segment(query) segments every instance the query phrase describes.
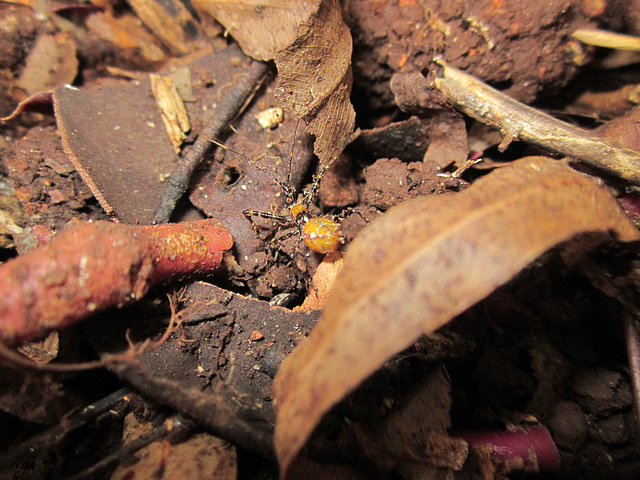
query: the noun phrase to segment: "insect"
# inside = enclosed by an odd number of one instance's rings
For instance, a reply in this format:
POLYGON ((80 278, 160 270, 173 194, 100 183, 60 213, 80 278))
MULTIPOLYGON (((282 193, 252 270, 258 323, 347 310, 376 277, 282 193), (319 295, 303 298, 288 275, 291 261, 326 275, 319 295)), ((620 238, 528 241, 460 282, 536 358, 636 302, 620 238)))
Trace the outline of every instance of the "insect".
MULTIPOLYGON (((259 169, 281 188, 284 194, 287 207, 284 213, 278 214, 251 209, 243 210, 243 214, 251 224, 254 230, 258 232, 262 229, 255 221, 256 217, 273 220, 282 226, 293 225, 293 230, 277 237, 278 243, 298 235, 300 240, 311 250, 318 253, 325 254, 335 251, 344 243, 342 232, 338 221, 353 213, 360 215, 367 224, 367 219, 355 208, 346 209, 342 213, 331 218, 327 216, 314 216, 310 213, 309 209, 319 191, 320 183, 328 168, 322 164, 317 174, 313 178, 312 186, 308 191, 298 192, 291 182, 291 172, 297 129, 297 124, 293 137, 291 153, 289 157, 289 167, 286 181, 282 181, 277 178, 263 166, 240 152, 234 150, 214 140, 208 139, 220 147, 242 157, 251 165, 259 169)), ((270 247, 274 247, 272 239, 270 247)))

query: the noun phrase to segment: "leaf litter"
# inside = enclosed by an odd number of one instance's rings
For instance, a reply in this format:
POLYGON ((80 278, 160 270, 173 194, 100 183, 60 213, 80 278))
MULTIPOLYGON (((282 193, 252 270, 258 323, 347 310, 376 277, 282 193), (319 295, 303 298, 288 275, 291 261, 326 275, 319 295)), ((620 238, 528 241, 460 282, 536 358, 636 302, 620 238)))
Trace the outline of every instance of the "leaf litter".
POLYGON ((311 2, 287 2, 262 5, 258 9, 250 2, 211 2, 206 0, 197 3, 224 25, 239 43, 245 54, 260 60, 275 60, 278 71, 278 84, 276 88, 276 97, 281 107, 294 112, 306 123, 308 132, 316 136, 314 152, 325 166, 332 164, 348 143, 352 140, 355 122, 355 112, 350 102, 351 87, 353 82, 351 67, 352 43, 351 34, 342 17, 338 0, 315 0, 311 2), (272 33, 277 29, 278 35, 272 33))
POLYGON ((542 157, 528 157, 492 173, 458 195, 417 198, 394 208, 364 231, 351 245, 320 322, 308 339, 285 360, 274 381, 274 392, 278 410, 274 439, 283 475, 324 414, 393 355, 406 348, 420 336, 434 331, 505 283, 548 249, 581 233, 613 231, 618 240, 629 242, 640 240, 640 235, 605 187, 561 162, 542 157))
MULTIPOLYGON (((222 399, 218 396, 217 386, 221 385, 230 391, 229 405, 235 405, 246 402, 250 397, 255 404, 249 410, 255 415, 248 427, 265 426, 257 435, 254 428, 245 429, 248 433, 243 437, 232 432, 228 436, 237 444, 265 452, 267 452, 271 443, 271 428, 273 419, 270 400, 271 379, 277 367, 293 345, 289 343, 292 336, 297 340, 305 335, 304 329, 311 328, 312 322, 307 317, 300 322, 304 325, 303 329, 299 329, 298 323, 288 310, 279 309, 277 315, 267 308, 266 302, 237 298, 227 303, 216 303, 212 305, 202 305, 207 307, 189 320, 180 332, 180 338, 175 338, 177 335, 159 349, 146 357, 153 370, 146 375, 144 370, 131 365, 121 365, 122 370, 117 373, 129 383, 144 391, 144 388, 148 388, 148 397, 197 418, 201 425, 209 426, 213 430, 233 426, 246 426, 243 422, 234 423, 233 416, 239 412, 236 408, 222 409, 222 403, 216 403, 222 399), (190 372, 193 389, 186 390, 185 386, 168 379, 168 377, 185 377, 185 372, 190 372), (245 302, 253 304, 244 311, 232 302, 245 302), (273 320, 278 314, 285 318, 274 326, 266 320, 273 320), (212 385, 209 384, 218 379, 215 374, 222 374, 214 390, 208 390, 212 385), (260 332, 263 337, 257 341, 252 332, 260 332), (286 318, 288 327, 276 332, 278 325, 284 326, 286 318), (267 420, 264 425, 255 419, 267 420), (260 444, 257 449, 250 440, 260 444), (196 326, 203 330, 196 333, 196 326), (223 314, 226 318, 225 321, 220 321, 223 314), (264 409, 254 407, 264 405, 264 409), (213 341, 209 346, 206 341, 213 341), (202 367, 205 367, 204 377, 202 367), (232 374, 235 368, 237 374, 232 374), (207 391, 200 392, 200 388, 207 391), (212 329, 215 330, 212 337, 212 329)), ((311 61, 311 69, 294 69, 294 76, 312 75, 309 85, 294 86, 302 90, 293 94, 304 93, 309 86, 313 86, 313 93, 318 94, 317 98, 311 96, 310 100, 306 97, 299 97, 296 101, 300 102, 301 113, 308 120, 317 119, 320 126, 325 122, 330 126, 334 111, 331 103, 331 96, 336 96, 340 101, 336 102, 341 108, 348 104, 348 91, 351 81, 351 65, 349 60, 352 52, 344 47, 348 46, 350 50, 351 43, 349 31, 342 26, 337 2, 300 2, 301 10, 293 14, 294 20, 287 31, 280 20, 273 20, 279 17, 269 17, 266 14, 270 8, 277 10, 281 19, 282 15, 291 15, 291 5, 286 2, 275 2, 271 4, 257 6, 256 2, 211 2, 212 3, 228 4, 231 7, 245 7, 245 13, 239 14, 240 18, 248 18, 244 24, 236 21, 235 25, 226 25, 232 35, 237 36, 241 44, 243 32, 248 39, 255 35, 256 30, 250 22, 251 13, 255 14, 256 20, 263 23, 266 28, 260 32, 267 35, 260 38, 260 42, 266 41, 269 35, 283 48, 270 47, 272 51, 267 58, 278 57, 279 53, 291 53, 286 62, 278 64, 279 69, 294 66, 295 62, 300 61, 299 54, 308 52, 305 48, 310 48, 310 51, 332 47, 324 42, 315 43, 312 37, 319 34, 318 32, 330 32, 325 34, 337 36, 339 41, 333 42, 340 52, 336 57, 333 50, 324 50, 324 54, 316 57, 304 55, 301 62, 311 61), (326 78, 318 78, 317 72, 323 73, 326 68, 335 76, 327 80, 326 78), (322 105, 329 105, 316 116, 316 107, 320 108, 322 105), (239 27, 234 32, 231 27, 239 27), (347 102, 342 102, 346 96, 347 102), (322 85, 329 88, 320 88, 322 85)), ((454 162, 458 166, 463 163, 467 154, 466 139, 465 139, 465 120, 457 113, 456 118, 451 117, 452 110, 444 110, 439 122, 436 122, 433 126, 424 117, 430 118, 431 112, 424 108, 413 113, 421 117, 422 129, 428 133, 423 135, 416 131, 413 124, 408 123, 403 131, 402 125, 393 121, 398 119, 390 116, 386 118, 382 116, 372 119, 372 126, 386 125, 391 121, 390 128, 375 128, 369 132, 371 135, 363 141, 369 142, 370 149, 379 150, 379 153, 362 155, 357 144, 340 161, 351 162, 350 156, 362 160, 362 157, 367 157, 371 161, 387 155, 390 158, 373 165, 378 165, 379 172, 386 171, 386 177, 374 173, 374 169, 369 170, 370 175, 365 175, 365 183, 373 185, 375 179, 397 181, 399 180, 399 188, 384 190, 384 185, 380 185, 382 193, 372 192, 378 197, 383 211, 394 203, 394 201, 412 196, 416 193, 428 194, 436 192, 441 193, 465 187, 466 182, 461 180, 455 184, 435 172, 440 171, 434 166, 436 161, 441 168, 447 169, 448 164, 454 162), (413 179, 412 188, 404 188, 412 194, 402 193, 405 176, 408 180, 413 179), (408 146, 395 142, 392 135, 394 129, 408 146), (421 163, 419 162, 427 149, 432 153, 421 163), (406 141, 409 134, 414 134, 415 142, 421 145, 413 145, 413 140, 406 141), (377 137, 391 139, 391 142, 384 143, 384 141, 378 143, 377 137), (403 162, 414 161, 406 166, 403 162), (394 172, 401 172, 393 178, 394 172), (408 153, 416 158, 407 157, 408 153), (393 170, 389 170, 389 166, 394 166, 393 170)), ((411 13, 418 9, 420 14, 417 19, 422 22, 423 15, 427 21, 424 25, 434 28, 430 30, 436 35, 448 35, 446 30, 450 27, 455 29, 457 42, 442 42, 442 47, 449 54, 444 56, 455 66, 479 75, 486 80, 487 77, 479 73, 484 72, 486 74, 488 72, 499 76, 490 77, 495 81, 512 83, 511 93, 526 89, 529 93, 528 98, 531 99, 531 92, 540 90, 542 86, 566 76, 577 67, 573 64, 568 65, 562 61, 557 61, 557 54, 546 55, 540 59, 541 62, 527 62, 527 68, 519 68, 515 72, 508 68, 509 60, 501 59, 499 63, 490 57, 499 56, 499 51, 512 50, 514 52, 525 51, 511 47, 514 44, 502 37, 496 37, 496 22, 500 22, 500 31, 510 25, 507 20, 511 6, 489 15, 485 12, 480 15, 470 16, 467 13, 460 15, 460 7, 454 4, 442 9, 425 9, 422 2, 403 2, 392 8, 402 9, 402 22, 413 18, 411 13), (474 55, 467 55, 466 50, 462 57, 455 52, 468 47, 473 48, 474 55), (485 47, 491 44, 491 53, 485 47), (484 66, 480 71, 477 70, 478 65, 484 66), (525 82, 521 79, 531 78, 525 82), (459 19, 451 21, 451 18, 459 19)), ((423 266, 415 266, 416 258, 423 259, 420 252, 428 248, 417 241, 425 234, 423 230, 435 218, 435 226, 440 226, 446 238, 451 239, 452 231, 444 219, 441 224, 437 214, 428 215, 417 205, 422 205, 421 202, 411 203, 406 207, 409 211, 404 220, 407 224, 399 223, 393 212, 391 215, 391 220, 382 222, 383 225, 393 225, 392 227, 388 226, 379 231, 381 240, 378 246, 370 245, 375 254, 363 257, 367 262, 388 256, 393 259, 405 259, 410 257, 417 272, 412 278, 414 285, 409 285, 418 291, 424 277, 417 274, 422 273, 423 266)), ((446 291, 441 293, 441 301, 448 304, 444 306, 437 304, 452 315, 451 308, 456 306, 452 299, 465 304, 466 299, 471 304, 479 299, 474 297, 481 297, 481 292, 473 289, 481 289, 474 283, 473 288, 469 287, 464 282, 464 279, 458 270, 464 269, 466 264, 456 257, 458 255, 466 261, 469 259, 464 255, 468 253, 470 258, 477 255, 483 258, 479 251, 479 246, 491 245, 490 252, 499 248, 492 245, 495 244, 502 247, 509 238, 502 238, 511 234, 511 226, 519 225, 517 215, 513 214, 515 219, 511 224, 506 222, 499 226, 504 228, 487 229, 488 232, 479 232, 476 239, 474 236, 469 243, 469 253, 452 240, 454 251, 456 246, 459 248, 449 256, 453 258, 446 268, 451 268, 452 274, 442 274, 450 270, 438 270, 438 273, 432 273, 428 281, 446 291), (468 299, 463 298, 462 300, 454 295, 455 292, 463 292, 459 295, 464 296, 464 289, 470 289, 471 294, 468 299)), ((400 261, 395 264, 380 263, 391 268, 376 268, 376 262, 371 262, 373 265, 364 265, 358 269, 354 265, 355 260, 348 262, 348 268, 361 273, 349 274, 354 283, 349 284, 342 280, 338 280, 340 292, 334 294, 345 301, 343 304, 349 324, 360 307, 356 303, 354 307, 346 302, 359 299, 356 295, 362 294, 371 303, 364 311, 367 314, 362 316, 366 318, 368 314, 374 320, 373 327, 379 319, 379 315, 385 311, 380 309, 379 313, 376 308, 382 304, 393 310, 390 319, 399 317, 398 312, 402 313, 402 308, 412 311, 419 309, 420 303, 413 298, 406 296, 406 291, 393 291, 393 284, 388 292, 389 285, 385 283, 377 295, 377 290, 365 290, 364 292, 351 291, 353 285, 357 285, 358 275, 371 282, 376 275, 384 278, 393 277, 396 268, 401 268, 405 264, 400 261), (397 295, 396 302, 402 303, 398 311, 391 297, 397 295)), ((424 34, 425 32, 419 29, 406 35, 406 26, 413 24, 402 25, 400 21, 389 23, 387 31, 387 25, 380 25, 379 30, 375 30, 376 53, 389 56, 387 64, 389 67, 385 74, 401 69, 405 72, 407 68, 412 69, 412 60, 418 56, 432 58, 431 49, 440 47, 426 46, 430 42, 424 34), (394 47, 388 53, 387 44, 391 41, 394 47), (394 42, 400 36, 404 42, 394 42), (407 41, 410 41, 410 48, 407 49, 407 41)), ((235 82, 239 78, 234 74, 218 77, 213 72, 218 73, 216 67, 204 67, 203 64, 192 65, 192 76, 195 80, 193 88, 194 95, 183 96, 183 91, 177 88, 187 103, 186 107, 192 120, 194 120, 194 133, 185 141, 188 146, 198 132, 202 132, 201 127, 203 120, 200 112, 211 103, 211 95, 205 102, 192 104, 200 95, 206 96, 221 90, 227 92, 225 85, 228 81, 235 82)), ((232 165, 232 159, 225 159, 224 164, 221 163, 221 154, 212 159, 210 165, 206 160, 202 166, 203 171, 212 166, 221 167, 215 180, 228 190, 223 192, 221 187, 219 203, 212 199, 203 210, 210 215, 218 216, 225 209, 229 211, 229 219, 241 210, 233 202, 229 202, 229 187, 240 189, 241 185, 232 182, 238 175, 242 176, 244 166, 241 160, 232 165)), ((117 205, 122 208, 113 208, 118 218, 132 222, 148 223, 153 206, 140 205, 139 197, 130 193, 140 187, 135 175, 125 175, 121 182, 113 182, 113 177, 102 183, 102 188, 122 183, 127 188, 121 197, 130 201, 123 205, 117 205), (124 219, 128 214, 129 220, 124 219)), ((118 123, 119 117, 129 105, 124 105, 120 111, 116 110, 109 116, 109 120, 102 127, 92 129, 92 135, 87 135, 86 143, 79 142, 73 145, 71 156, 75 155, 81 156, 87 144, 96 149, 109 150, 111 145, 108 141, 109 148, 106 148, 102 140, 109 140, 110 130, 114 125, 119 126, 120 130, 126 130, 135 133, 141 125, 149 127, 149 117, 136 119, 131 125, 133 126, 124 128, 118 123)), ((352 137, 353 124, 350 124, 350 111, 341 113, 335 110, 336 115, 345 115, 346 126, 337 125, 334 132, 338 136, 335 145, 329 134, 318 133, 318 144, 325 156, 321 160, 325 165, 332 164, 333 167, 329 173, 337 174, 337 163, 334 163, 335 153, 341 151, 340 143, 352 137), (335 148, 335 152, 332 152, 323 148, 321 141, 329 142, 329 148, 335 148)), ((145 197, 151 197, 162 191, 161 184, 154 179, 165 178, 164 174, 172 169, 167 170, 167 166, 171 166, 175 157, 156 117, 152 123, 156 125, 156 138, 165 145, 164 148, 168 152, 165 164, 160 172, 152 172, 150 185, 153 188, 153 195, 149 194, 150 190, 144 189, 145 197)), ((379 355, 379 340, 390 338, 395 340, 393 336, 396 330, 380 330, 374 333, 369 327, 352 326, 344 332, 347 334, 345 342, 351 342, 355 336, 353 332, 362 333, 363 338, 359 340, 369 340, 373 353, 379 355)), ((565 37, 560 33, 574 24, 565 22, 557 22, 562 17, 554 16, 549 23, 541 23, 552 27, 540 31, 557 39, 565 37)), ((330 278, 335 273, 333 270, 326 277, 325 282, 312 285, 311 300, 316 293, 319 307, 325 300, 332 281, 330 278)), ((444 213, 449 211, 441 205, 454 204, 474 196, 466 192, 457 200, 456 197, 434 200, 424 202, 432 206, 441 207, 444 213)), ((358 19, 348 18, 356 41, 365 42, 365 36, 372 32, 368 29, 358 29, 358 19)), ((102 157, 93 152, 94 161, 83 161, 82 166, 93 166, 118 156, 105 151, 102 157)), ((363 76, 362 63, 355 69, 360 85, 363 85, 363 78, 366 83, 373 77, 367 75, 380 72, 369 67, 363 76)), ((52 202, 55 202, 57 206, 65 203, 60 200, 61 196, 58 184, 54 189, 48 188, 52 202)), ((554 199, 557 191, 565 187, 550 181, 544 183, 554 199)), ((477 282, 489 291, 500 281, 492 277, 488 282, 481 278, 477 282)), ((204 190, 199 193, 193 190, 191 199, 196 204, 196 196, 200 196, 200 201, 204 203, 210 191, 204 190)), ((193 293, 188 302, 198 303, 207 297, 202 292, 193 293)), ((197 188, 211 184, 206 173, 196 180, 197 188)), ((249 192, 239 192, 239 197, 250 202, 249 207, 257 207, 249 192)), ((353 365, 359 365, 360 358, 365 357, 369 352, 362 354, 362 349, 355 349, 353 365)), ((359 2, 353 2, 353 5, 346 7, 347 17, 356 15, 359 2)), ((485 257, 484 266, 488 276, 494 269, 500 266, 499 262, 486 266, 490 263, 485 257)), ((518 267, 511 264, 500 271, 506 276, 514 274, 518 267)), ((139 143, 149 143, 143 138, 137 137, 134 141, 116 142, 116 145, 135 145, 136 140, 139 143)), ((90 107, 88 113, 86 108, 76 108, 84 114, 78 116, 78 121, 84 121, 92 111, 90 107)), ((257 97, 256 104, 263 103, 260 109, 272 106, 271 100, 265 102, 264 97, 257 97)), ((131 312, 117 310, 116 316, 126 317, 127 322, 131 322, 131 312)), ((565 52, 565 45, 560 41, 554 43, 554 52, 565 52)), ((378 90, 382 84, 387 98, 389 95, 388 81, 377 81, 378 90)), ((505 181, 504 195, 508 196, 515 180, 509 182, 505 181)), ((491 183, 487 180, 478 182, 478 188, 469 192, 477 192, 491 183)), ((505 249, 504 256, 512 259, 517 248, 505 249)), ((500 364, 501 357, 493 365, 502 369, 510 366, 507 360, 500 364)), ((448 423, 444 422, 435 429, 442 437, 448 423)), ((535 40, 534 36, 520 32, 515 38, 535 40)), ((156 109, 152 105, 141 110, 150 115, 152 113, 157 116, 156 109)), ((363 53, 370 50, 360 42, 360 52, 355 52, 361 59, 363 53)), ((482 212, 483 207, 477 205, 468 206, 471 216, 477 211, 476 206, 482 212)), ((327 389, 330 398, 338 398, 337 389, 327 389)), ((112 172, 120 169, 126 172, 128 170, 117 163, 111 166, 112 172)), ((329 310, 335 312, 337 308, 335 300, 329 300, 329 310)), ((574 205, 576 212, 583 207, 577 199, 574 203, 568 202, 568 205, 574 205)), ((67 140, 81 130, 67 129, 67 140)), ((491 196, 483 197, 484 202, 478 201, 478 205, 491 204, 491 196)), ((402 435, 412 431, 410 428, 398 427, 401 439, 402 435)), ((394 438, 377 438, 378 443, 394 442, 394 438)), ((518 227, 516 238, 509 240, 517 244, 517 238, 524 237, 518 227)), ((538 22, 530 22, 531 24, 526 26, 525 32, 532 27, 538 28, 538 22)), ((564 11, 565 5, 558 2, 555 11, 564 11)), ((422 332, 426 328, 424 325, 408 330, 422 332)), ((138 155, 139 158, 146 161, 153 157, 152 155, 138 155)), ((573 20, 583 22, 581 14, 577 12, 573 20)), ((260 150, 271 142, 258 141, 260 150)), ((103 337, 93 341, 104 346, 106 343, 103 337)), ((494 205, 498 205, 503 197, 497 196, 494 198, 494 205)), ((348 374, 347 377, 355 386, 359 382, 348 374)), ((338 360, 343 360, 339 355, 328 357, 327 363, 338 357, 338 360)), ((465 178, 471 178, 478 172, 467 172, 465 178)), ((225 66, 232 66, 235 57, 231 57, 225 66)), ((285 116, 290 126, 292 119, 288 111, 285 116)), ((331 331, 328 334, 327 329, 319 330, 328 336, 337 332, 331 331)), ((339 373, 350 372, 351 363, 339 373)), ((79 43, 79 53, 85 55, 82 45, 79 43)), ((351 183, 355 187, 355 198, 357 199, 358 185, 351 183)), ((104 101, 107 103, 118 95, 110 96, 104 101)), ((161 8, 157 10, 156 16, 163 16, 161 8)), ((45 159, 47 165, 54 164, 50 158, 45 159)), ((107 322, 105 329, 110 330, 113 325, 107 322)), ((271 280, 268 280, 269 285, 263 285, 267 291, 270 288, 271 280)), ((141 96, 149 96, 147 87, 141 96)), ((377 91, 367 84, 367 91, 377 91)), ((319 370, 323 372, 332 367, 326 366, 319 370)), ((631 132, 634 125, 633 121, 628 124, 631 132)), ((255 240, 255 235, 248 229, 252 240, 255 240)), ((371 372, 377 368, 368 363, 371 372)), ((429 400, 429 404, 437 401, 437 398, 446 398, 435 396, 436 400, 429 400)), ((376 432, 373 434, 384 437, 384 433, 376 432)), ((236 241, 240 238, 240 235, 233 234, 236 241)), ((68 122, 71 112, 63 120, 68 122)), ((443 420, 445 420, 448 412, 443 412, 443 420)), ((476 13, 465 7, 465 12, 476 13)), ((366 193, 364 203, 372 203, 367 199, 366 193)), ((527 223, 524 228, 534 229, 527 223)), ((615 403, 616 406, 627 405, 623 403, 615 403)), ((323 464, 325 474, 329 469, 323 464)), ((539 20, 539 16, 532 16, 534 20, 539 20)), ((275 137, 285 132, 276 132, 275 137)), ((367 234, 365 237, 370 240, 373 238, 367 234)), ((566 230, 558 229, 570 236, 566 230)), ((410 473, 404 474, 407 478, 411 477, 410 473)), ((517 260, 525 263, 526 258, 517 260)), ((402 327, 405 324, 401 321, 398 322, 402 327)), ((417 401, 417 406, 425 402, 417 401)), ((404 448, 393 443, 390 445, 404 448)), ((372 16, 375 22, 381 22, 372 16)), ((236 64, 239 65, 244 62, 241 60, 236 64)), ((433 245, 427 239, 426 244, 433 245)), ((120 331, 120 340, 124 337, 120 331)), ((85 74, 84 65, 81 73, 85 74)), ((333 204, 324 203, 325 207, 333 204)), ((316 371, 311 371, 311 378, 316 371)), ((217 39, 223 43, 221 36, 217 39)), ((566 181, 572 185, 573 180, 566 181)), ((585 228, 593 223, 591 220, 585 228)), ((132 75, 131 78, 142 78, 132 75)), ((417 474, 424 473, 419 469, 417 474)), ((223 65, 226 61, 221 57, 223 65)), ((155 205, 157 200, 151 199, 155 205)), ((264 71, 268 68, 263 64, 264 71)), ((490 178, 495 177, 495 174, 490 175, 490 178)), ((520 215, 525 216, 520 209, 520 215)), ((439 321, 446 322, 441 317, 439 321)), ((61 105, 58 97, 58 106, 61 105)), ((478 198, 483 196, 477 193, 478 198)), ((616 223, 612 217, 611 222, 616 223)), ((531 241, 528 237, 526 243, 531 241)), ((624 381, 619 384, 624 386, 624 381)), ((401 416, 405 411, 400 411, 401 416)), ((189 63, 189 59, 183 65, 189 63)), ((420 75, 417 70, 414 73, 420 75)), ((328 182, 322 182, 326 186, 328 182)), ((461 216, 463 208, 460 208, 461 216)), ((611 295, 615 297, 615 291, 611 295)), ((473 398, 473 404, 477 404, 473 398)), ((31 171, 22 172, 26 174, 31 171)), ((300 175, 304 176, 304 171, 300 175)), ((579 198, 581 194, 576 194, 579 198)), ((441 460, 446 460, 445 456, 441 460)))

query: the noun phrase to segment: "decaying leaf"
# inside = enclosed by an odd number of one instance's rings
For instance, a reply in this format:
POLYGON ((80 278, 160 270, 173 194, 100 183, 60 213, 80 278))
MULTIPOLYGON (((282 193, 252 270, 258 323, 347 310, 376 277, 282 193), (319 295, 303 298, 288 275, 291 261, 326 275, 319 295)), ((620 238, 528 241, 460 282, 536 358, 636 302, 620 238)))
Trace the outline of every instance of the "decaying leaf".
POLYGON ((194 5, 215 17, 236 39, 246 54, 260 60, 275 60, 279 76, 276 97, 282 108, 293 111, 307 123, 307 131, 317 136, 314 151, 323 165, 330 165, 352 139, 355 122, 355 113, 349 99, 352 85, 351 57, 352 51, 352 39, 349 29, 343 21, 338 0, 317 0, 306 2, 281 1, 261 2, 235 2, 199 0, 194 5))
POLYGON ((290 46, 276 53, 275 59, 278 70, 279 79, 275 97, 283 108, 293 111, 306 122, 308 132, 316 136, 314 151, 323 165, 331 165, 346 146, 353 138, 353 131, 355 124, 355 112, 350 102, 352 79, 351 59, 352 49, 352 39, 348 28, 342 18, 338 0, 324 0, 318 10, 306 21, 301 23, 296 41, 290 46))
POLYGON ((239 2, 226 0, 193 0, 192 4, 198 10, 206 12, 212 16, 225 27, 226 31, 237 41, 245 54, 258 60, 269 61, 273 59, 277 51, 284 49, 295 41, 300 23, 305 20, 317 10, 320 0, 307 1, 289 0, 269 0, 265 1, 253 0, 239 2))
POLYGON ((164 185, 158 180, 174 169, 177 158, 165 132, 160 126, 162 122, 160 113, 150 93, 150 82, 145 79, 136 83, 121 82, 96 88, 74 89, 61 87, 54 92, 54 106, 63 148, 84 180, 105 210, 124 222, 134 224, 150 224, 164 191, 164 185))
POLYGON ((205 35, 189 10, 183 3, 177 0, 128 0, 131 6, 143 23, 169 46, 175 52, 183 55, 203 47, 205 35))
POLYGON ((609 121, 596 129, 597 131, 604 139, 614 141, 625 147, 636 151, 640 151, 640 131, 637 126, 640 122, 640 106, 635 106, 625 114, 609 121))
POLYGON ((116 18, 110 12, 97 12, 87 17, 86 24, 89 31, 104 40, 116 45, 120 48, 125 49, 135 48, 146 61, 153 62, 160 62, 164 60, 166 55, 154 36, 144 25, 140 24, 139 18, 131 13, 124 13, 116 18))
POLYGON ((404 349, 423 334, 432 332, 489 294, 549 248, 582 232, 613 231, 621 241, 640 241, 640 235, 606 189, 563 163, 542 157, 528 157, 492 173, 457 195, 420 197, 394 208, 362 232, 351 245, 321 320, 308 339, 284 361, 275 379, 274 392, 279 410, 275 427, 275 444, 283 475, 325 412, 350 392, 394 354, 404 349))
POLYGON ((61 32, 55 35, 44 35, 40 36, 26 61, 26 65, 18 81, 18 86, 30 95, 66 84, 72 84, 77 74, 79 61, 76 56, 77 45, 74 37, 67 33, 61 32))
POLYGON ((170 77, 165 77, 154 74, 150 75, 151 86, 155 100, 160 110, 165 127, 176 154, 180 153, 182 143, 191 127, 188 115, 182 99, 173 81, 170 77))

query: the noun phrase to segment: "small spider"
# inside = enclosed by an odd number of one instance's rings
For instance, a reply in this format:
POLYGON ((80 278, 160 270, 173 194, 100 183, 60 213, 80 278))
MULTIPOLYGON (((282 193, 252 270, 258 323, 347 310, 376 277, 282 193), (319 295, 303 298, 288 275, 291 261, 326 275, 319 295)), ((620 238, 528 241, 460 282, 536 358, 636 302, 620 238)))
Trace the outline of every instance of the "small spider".
MULTIPOLYGON (((264 167, 247 156, 224 145, 214 140, 208 139, 220 147, 244 158, 247 162, 260 170, 283 190, 287 206, 287 212, 283 214, 277 214, 250 209, 245 210, 242 212, 257 233, 262 229, 253 218, 258 217, 273 220, 282 226, 293 225, 294 230, 276 238, 280 242, 298 235, 300 240, 304 242, 309 249, 317 253, 326 254, 336 251, 344 242, 338 219, 343 219, 350 214, 358 214, 365 222, 369 223, 359 210, 352 208, 345 209, 342 213, 331 218, 324 216, 315 217, 308 211, 318 192, 320 183, 328 168, 322 164, 318 173, 313 179, 312 187, 307 191, 299 193, 290 182, 293 154, 297 129, 297 124, 294 133, 291 154, 289 158, 289 170, 286 182, 278 179, 264 167)), ((275 238, 270 245, 272 249, 275 238)))

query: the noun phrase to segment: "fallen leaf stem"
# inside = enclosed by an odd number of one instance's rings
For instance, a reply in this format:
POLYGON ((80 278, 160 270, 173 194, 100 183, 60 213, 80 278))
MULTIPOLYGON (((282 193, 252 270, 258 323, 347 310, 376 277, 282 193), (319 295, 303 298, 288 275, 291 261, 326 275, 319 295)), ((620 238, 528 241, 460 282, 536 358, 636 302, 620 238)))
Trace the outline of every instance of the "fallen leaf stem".
POLYGON ((10 345, 38 338, 50 331, 70 325, 97 311, 127 304, 142 297, 152 285, 170 279, 196 273, 209 273, 215 271, 221 263, 223 252, 232 247, 232 239, 229 233, 217 220, 208 219, 202 221, 153 226, 134 226, 105 222, 91 222, 78 224, 57 235, 50 243, 27 254, 8 261, 0 267, 0 342, 10 345))
POLYGON ((500 148, 505 150, 511 141, 522 140, 541 147, 551 152, 575 158, 593 167, 636 184, 640 184, 640 153, 624 147, 603 138, 597 134, 560 121, 542 112, 523 104, 496 90, 470 75, 450 65, 442 59, 437 58, 433 61, 443 68, 433 78, 433 86, 443 94, 448 102, 467 115, 483 123, 499 130, 505 136, 500 148))
POLYGON ((241 112, 262 81, 269 68, 268 64, 260 61, 253 61, 247 69, 246 74, 236 79, 232 87, 216 108, 210 111, 209 118, 205 121, 205 126, 192 146, 186 152, 168 179, 167 186, 159 207, 154 215, 153 224, 167 223, 178 201, 188 189, 192 175, 206 153, 214 145, 206 138, 218 138, 227 125, 241 112))

